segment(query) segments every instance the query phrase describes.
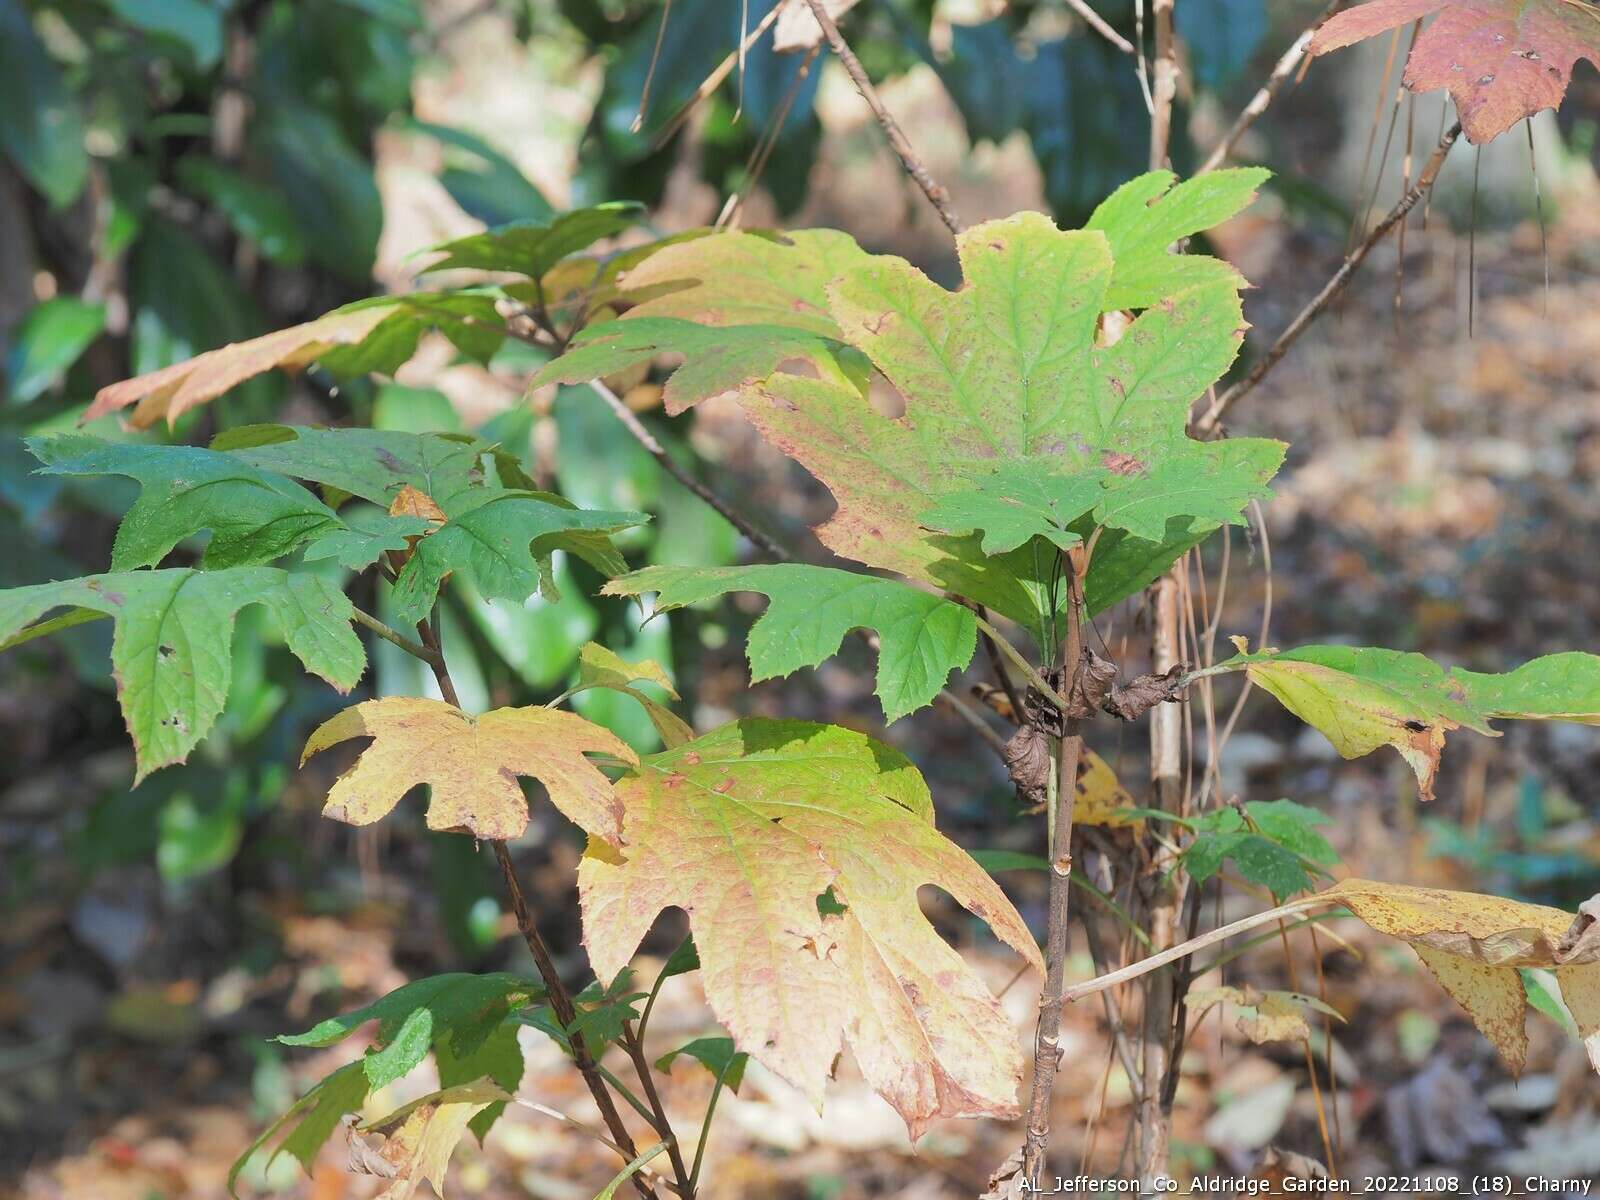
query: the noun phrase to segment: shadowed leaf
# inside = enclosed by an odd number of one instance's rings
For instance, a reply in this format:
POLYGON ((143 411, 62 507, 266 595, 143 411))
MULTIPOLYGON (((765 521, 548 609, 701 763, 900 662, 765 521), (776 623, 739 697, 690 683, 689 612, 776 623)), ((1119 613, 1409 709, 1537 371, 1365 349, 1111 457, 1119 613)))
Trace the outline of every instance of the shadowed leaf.
POLYGON ((370 824, 388 814, 412 787, 425 783, 431 788, 426 820, 430 829, 468 832, 482 840, 520 837, 528 822, 528 810, 518 776, 534 777, 544 784, 553 804, 593 837, 614 843, 619 837, 620 807, 609 781, 584 755, 593 751, 627 762, 638 761, 632 750, 613 734, 573 714, 540 707, 499 709, 474 718, 444 701, 396 696, 357 704, 340 712, 313 732, 302 755, 302 763, 320 751, 356 736, 375 739, 353 768, 340 777, 329 792, 323 815, 357 825, 370 824))

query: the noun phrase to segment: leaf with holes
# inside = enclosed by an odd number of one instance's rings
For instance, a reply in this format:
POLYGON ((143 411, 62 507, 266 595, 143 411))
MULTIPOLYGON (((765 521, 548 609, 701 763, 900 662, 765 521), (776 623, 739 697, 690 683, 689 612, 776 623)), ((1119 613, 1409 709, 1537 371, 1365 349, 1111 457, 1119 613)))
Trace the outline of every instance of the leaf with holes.
POLYGON ((269 567, 241 567, 214 571, 179 569, 120 572, 0 591, 0 643, 19 644, 36 632, 51 632, 63 626, 51 621, 36 631, 28 627, 46 613, 61 606, 90 611, 113 618, 112 661, 122 710, 136 752, 136 782, 160 767, 184 760, 222 713, 231 682, 233 629, 239 609, 259 603, 270 611, 291 650, 309 671, 346 693, 362 676, 366 656, 350 625, 354 610, 342 592, 322 579, 269 567))
POLYGON ((736 591, 758 591, 772 599, 768 610, 752 627, 746 648, 755 681, 787 675, 801 667, 817 665, 839 651, 845 635, 854 629, 871 629, 880 638, 877 694, 890 722, 933 701, 951 673, 969 664, 976 645, 976 624, 972 612, 958 604, 895 581, 836 569, 797 564, 775 564, 730 568, 649 567, 608 582, 603 591, 612 595, 656 594, 655 610, 662 613, 736 591))
POLYGON ((662 908, 676 906, 688 912, 708 1001, 739 1047, 819 1101, 841 1043, 849 1043, 868 1082, 902 1114, 915 1137, 937 1117, 1015 1114, 1022 1061, 1007 1018, 985 986, 929 925, 916 900, 919 887, 932 883, 989 923, 999 937, 1038 967, 1039 951, 1021 918, 983 870, 934 828, 931 798, 917 770, 898 752, 853 731, 799 721, 738 720, 677 749, 648 757, 617 785, 624 812, 621 850, 595 842, 579 870, 585 941, 601 979, 621 972, 662 908))
POLYGON ((375 739, 356 762, 330 789, 323 815, 355 825, 366 825, 385 817, 412 788, 425 783, 430 789, 426 824, 433 830, 467 832, 484 841, 520 837, 528 822, 528 808, 518 777, 538 778, 556 807, 595 839, 618 841, 621 809, 610 782, 584 754, 599 753, 630 764, 638 760, 633 751, 615 735, 569 712, 539 707, 498 709, 474 718, 442 700, 394 696, 350 706, 320 726, 307 741, 301 761, 352 737, 375 739))
POLYGON ((1600 1021, 1600 941, 1580 937, 1594 917, 1494 896, 1351 879, 1317 895, 1321 899, 1340 902, 1375 931, 1407 941, 1445 989, 1469 1014, 1513 1072, 1519 1075, 1527 1057, 1526 996, 1519 968, 1551 969, 1581 1036, 1591 1044, 1591 1058, 1599 1071, 1600 1021))
POLYGON ((1600 657, 1575 651, 1541 657, 1505 674, 1484 674, 1456 668, 1447 670, 1420 654, 1383 649, 1312 645, 1285 652, 1275 651, 1238 656, 1222 666, 1240 669, 1297 716, 1323 733, 1345 758, 1358 758, 1386 744, 1395 747, 1415 771, 1423 798, 1430 799, 1447 732, 1463 727, 1495 737, 1490 719, 1543 719, 1600 725, 1600 657))
POLYGON ((136 405, 128 421, 136 428, 148 428, 164 418, 170 426, 184 413, 214 399, 246 381, 271 369, 297 370, 319 361, 335 374, 350 376, 373 372, 390 374, 411 357, 424 331, 438 328, 468 355, 485 362, 504 338, 504 323, 496 311, 492 294, 468 293, 421 293, 356 302, 306 323, 215 349, 171 366, 102 388, 84 415, 84 422, 136 405))
POLYGON ((1600 67, 1600 10, 1586 0, 1373 0, 1330 18, 1316 33, 1309 48, 1311 55, 1327 53, 1438 13, 1438 17, 1416 36, 1402 80, 1414 93, 1448 88, 1468 139, 1481 145, 1540 111, 1560 107, 1579 57, 1600 67))
POLYGON ((1100 540, 1086 589, 1092 611, 1131 594, 1264 490, 1282 458, 1282 444, 1254 438, 1204 445, 1184 435, 1189 406, 1233 362, 1244 328, 1235 270, 1201 258, 1176 269, 1159 261, 1136 217, 1140 199, 1159 229, 1185 233, 1244 204, 1262 176, 1247 171, 1173 189, 1167 174, 1141 180, 1100 215, 1104 229, 1064 233, 1039 214, 1025 213, 970 229, 958 241, 966 284, 956 293, 940 288, 899 258, 866 255, 834 235, 808 241, 719 234, 659 251, 625 281, 653 291, 619 323, 598 328, 541 376, 572 381, 672 349, 686 353, 687 384, 672 391, 677 406, 732 388, 765 436, 830 487, 839 511, 817 532, 834 552, 980 602, 1043 634, 1063 601, 1054 587, 1054 549, 1041 553, 1034 536, 1070 545, 1099 519, 1111 527, 1100 540), (1137 299, 1148 307, 1114 346, 1097 345, 1100 314, 1137 299), (1049 498, 1043 528, 1029 529, 1013 489, 1049 498), (1005 517, 995 529, 963 510, 947 530, 927 526, 943 505, 1005 517), (862 356, 899 391, 898 402, 885 401, 872 390, 862 356), (717 326, 722 340, 659 318, 717 326), (1127 256, 1126 281, 1119 284, 1117 249, 1127 256), (636 337, 617 331, 634 321, 646 325, 636 337), (755 324, 791 332, 747 335, 755 324), (972 529, 987 530, 991 558, 972 529))

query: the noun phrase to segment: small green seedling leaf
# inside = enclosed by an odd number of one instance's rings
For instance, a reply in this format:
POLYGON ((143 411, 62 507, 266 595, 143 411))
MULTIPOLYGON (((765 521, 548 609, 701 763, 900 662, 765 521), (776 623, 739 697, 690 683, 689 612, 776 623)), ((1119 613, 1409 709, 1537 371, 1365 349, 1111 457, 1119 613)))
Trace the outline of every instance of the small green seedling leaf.
POLYGON ((546 221, 524 221, 511 223, 436 246, 429 252, 444 255, 424 268, 429 272, 454 269, 468 269, 519 274, 539 280, 561 260, 584 249, 603 238, 616 236, 642 220, 643 206, 633 202, 610 202, 557 215, 546 221))
POLYGON ((669 1074, 673 1062, 681 1056, 687 1056, 701 1063, 715 1077, 737 1095, 748 1061, 748 1055, 736 1050, 733 1039, 725 1037, 708 1037, 694 1040, 660 1057, 655 1065, 658 1070, 669 1074))

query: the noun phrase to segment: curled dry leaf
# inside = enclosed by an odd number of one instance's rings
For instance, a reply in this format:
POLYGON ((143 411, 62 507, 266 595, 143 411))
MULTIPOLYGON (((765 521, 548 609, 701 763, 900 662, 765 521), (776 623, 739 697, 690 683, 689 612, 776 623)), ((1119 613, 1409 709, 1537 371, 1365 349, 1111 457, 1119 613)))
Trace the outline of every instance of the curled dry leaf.
POLYGON ((1560 106, 1577 60, 1583 57, 1600 67, 1600 12, 1587 0, 1373 0, 1330 18, 1315 34, 1308 50, 1313 55, 1331 52, 1437 13, 1438 17, 1415 40, 1404 72, 1404 86, 1415 92, 1448 88, 1469 141, 1482 144, 1542 110, 1560 106))
POLYGON ((991 1175, 986 1189, 978 1200, 1025 1200, 1029 1192, 1023 1173, 1023 1149, 1019 1147, 1010 1153, 991 1175))
POLYGON ((330 790, 323 815, 357 825, 369 824, 388 814, 405 794, 420 783, 430 785, 427 825, 433 830, 467 832, 478 838, 503 840, 520 836, 528 823, 527 803, 517 777, 530 776, 542 782, 556 807, 597 840, 614 843, 620 839, 621 807, 610 782, 584 755, 598 752, 631 764, 638 761, 633 751, 615 735, 573 714, 540 707, 498 709, 474 718, 442 700, 396 696, 357 704, 341 712, 312 732, 301 760, 351 738, 370 737, 375 740, 330 790))
POLYGON ((1133 720, 1160 703, 1180 701, 1184 690, 1180 682, 1189 670, 1188 664, 1178 663, 1165 673, 1142 675, 1122 685, 1115 686, 1101 704, 1103 710, 1122 721, 1133 720))
POLYGON ((1376 931, 1408 941, 1453 999, 1462 1005, 1514 1073, 1521 1073, 1529 1045, 1525 1028, 1527 1001, 1519 967, 1552 969, 1581 1036, 1592 1046, 1600 1030, 1600 938, 1587 937, 1600 897, 1589 900, 1578 917, 1558 909, 1493 896, 1352 879, 1319 894, 1319 899, 1338 901, 1376 931))
POLYGON ((1241 1009, 1235 1027, 1254 1044, 1282 1041, 1303 1041, 1311 1036, 1305 1010, 1310 1007, 1343 1020, 1335 1010, 1315 998, 1288 991, 1260 991, 1248 986, 1195 989, 1189 993, 1188 1004, 1191 1010, 1199 1010, 1225 1001, 1241 1009))

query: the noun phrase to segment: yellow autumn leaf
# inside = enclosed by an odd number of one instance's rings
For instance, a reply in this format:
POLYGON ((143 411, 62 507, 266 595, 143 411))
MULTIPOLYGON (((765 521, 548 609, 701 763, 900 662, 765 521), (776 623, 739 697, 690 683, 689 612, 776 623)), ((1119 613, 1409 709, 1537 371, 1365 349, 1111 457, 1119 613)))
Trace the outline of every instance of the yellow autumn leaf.
MULTIPOLYGON (((1521 1073, 1529 1045, 1525 1028, 1527 1002, 1518 967, 1545 968, 1554 971, 1565 1002, 1595 1058, 1595 1039, 1600 1033, 1600 939, 1585 936, 1595 919, 1592 911, 1574 915, 1559 909, 1487 895, 1352 879, 1320 893, 1318 899, 1341 903, 1374 930, 1409 942, 1446 991, 1465 1009, 1514 1073, 1521 1073)), ((1591 900, 1585 909, 1600 908, 1591 900)))
POLYGON ((366 736, 375 739, 350 770, 340 776, 329 792, 323 815, 357 825, 369 824, 388 814, 408 791, 420 784, 430 785, 427 824, 430 829, 464 831, 484 840, 519 837, 528 823, 528 809, 518 778, 523 775, 540 780, 556 807, 593 837, 615 844, 620 840, 621 807, 609 781, 584 754, 601 753, 633 765, 637 755, 614 734, 571 713, 540 707, 498 709, 474 718, 442 700, 398 696, 361 703, 341 711, 311 734, 300 761, 347 739, 366 736))
POLYGON ((1135 799, 1120 783, 1113 769, 1094 750, 1083 749, 1077 783, 1077 796, 1073 813, 1073 824, 1109 827, 1140 827, 1143 820, 1127 811, 1135 806, 1135 799))
POLYGON ((363 1133, 382 1133, 388 1136, 380 1149, 359 1159, 352 1155, 360 1171, 391 1179, 374 1200, 409 1200, 425 1179, 439 1197, 444 1198, 443 1180, 450 1158, 473 1117, 490 1104, 510 1100, 510 1095, 486 1078, 474 1082, 438 1091, 422 1097, 384 1117, 359 1127, 363 1133))

